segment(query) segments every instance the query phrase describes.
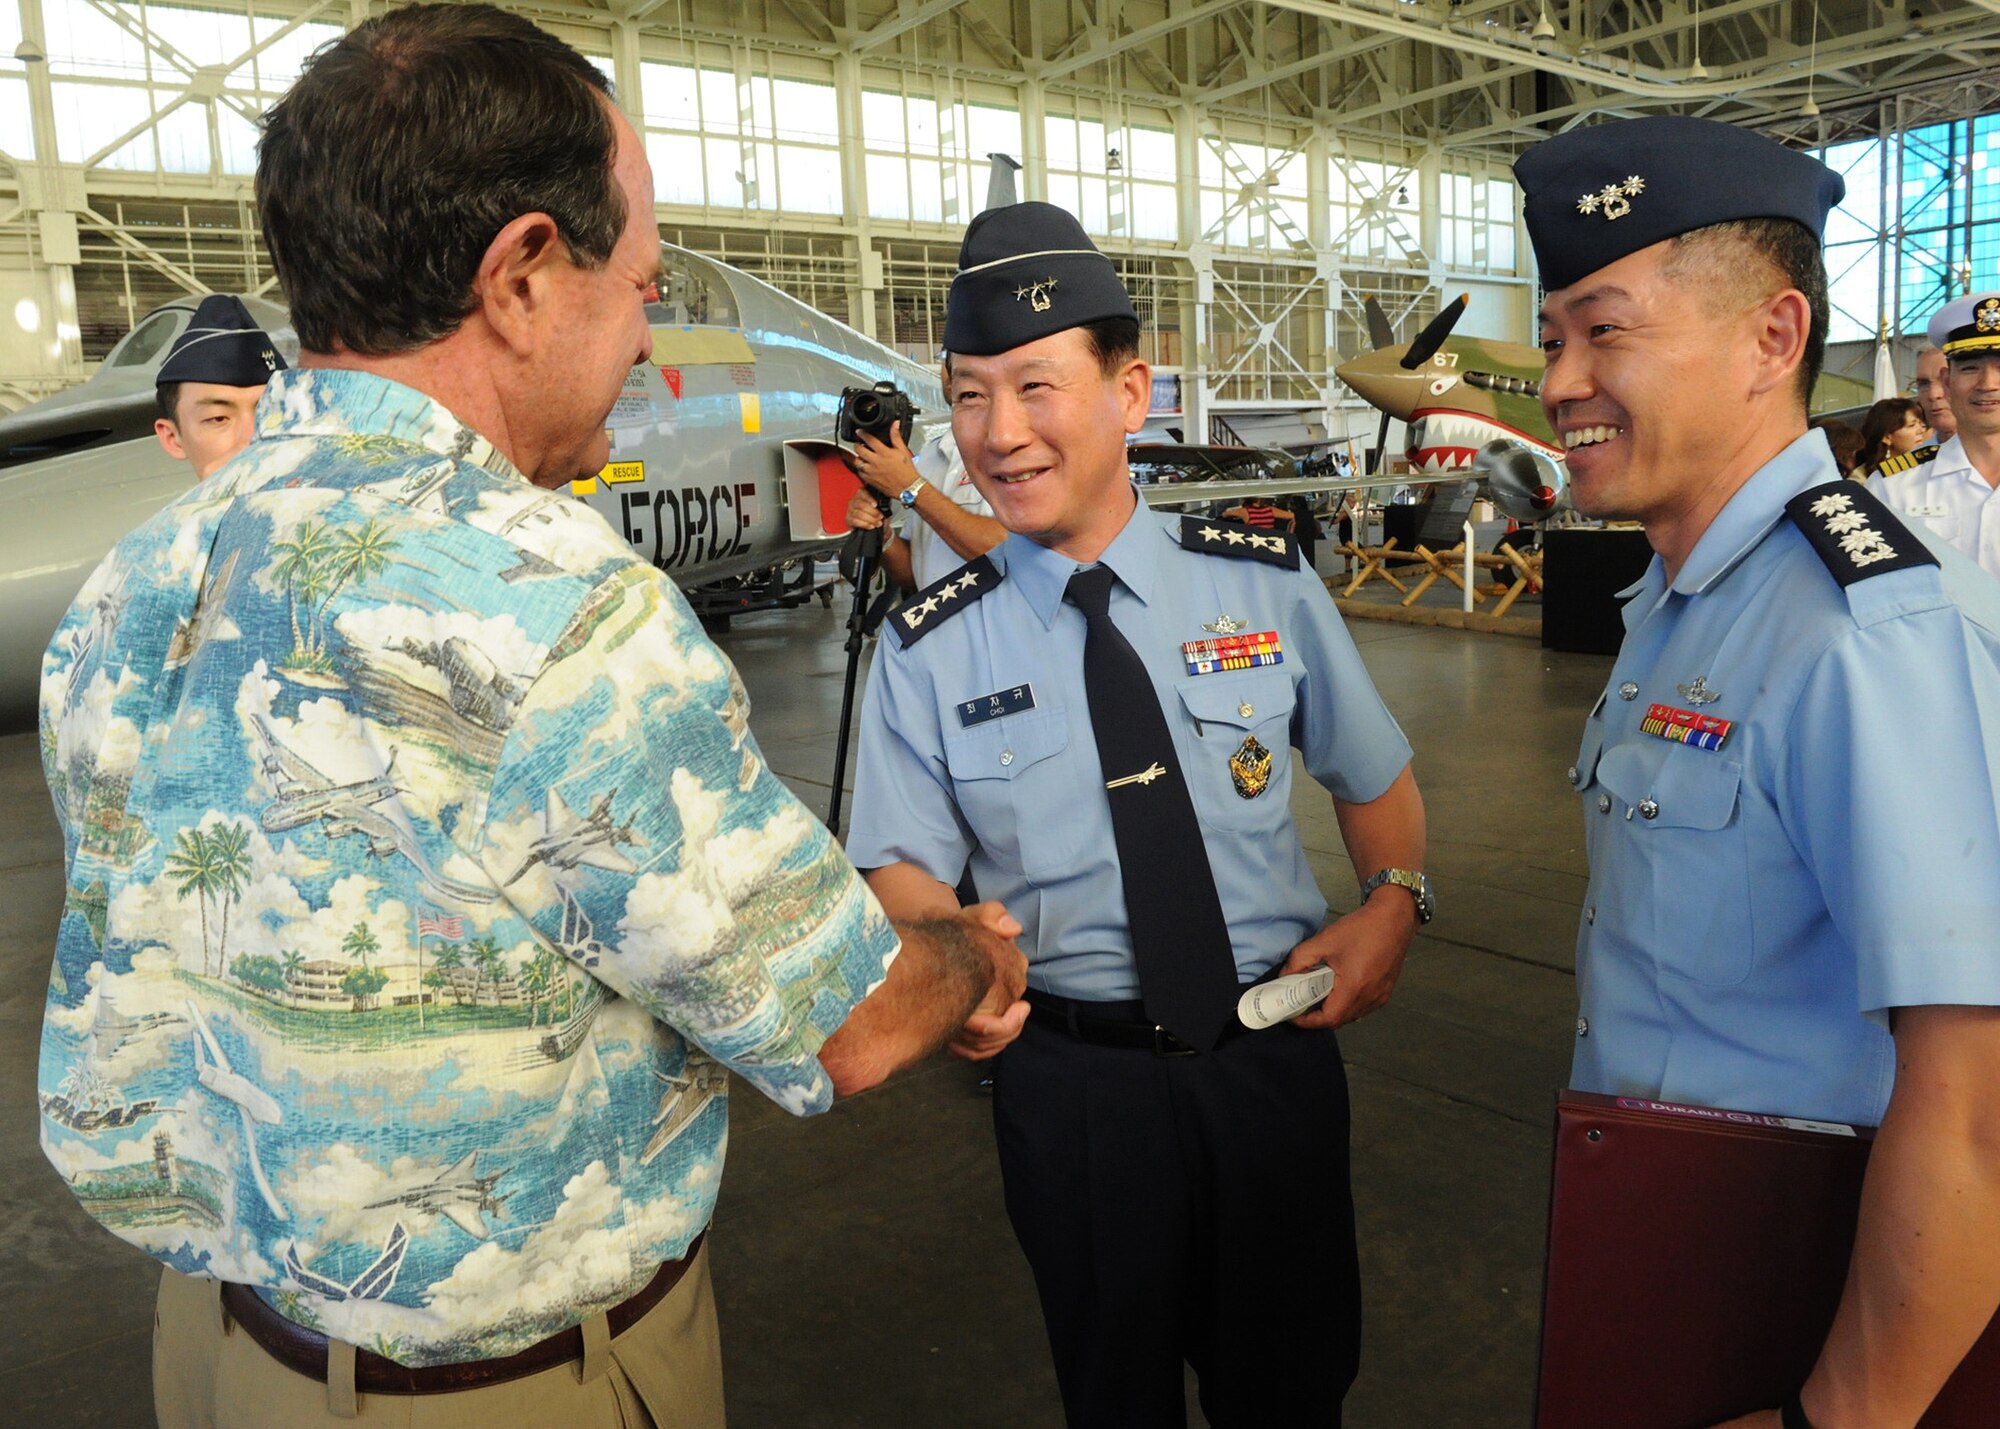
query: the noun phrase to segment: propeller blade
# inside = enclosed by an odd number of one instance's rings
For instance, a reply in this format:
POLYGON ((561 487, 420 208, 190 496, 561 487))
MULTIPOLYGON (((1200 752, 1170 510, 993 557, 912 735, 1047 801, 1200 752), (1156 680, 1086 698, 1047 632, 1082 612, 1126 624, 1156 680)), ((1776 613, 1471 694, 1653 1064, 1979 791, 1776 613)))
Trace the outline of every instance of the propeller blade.
POLYGON ((1377 350, 1395 345, 1394 331, 1377 299, 1371 295, 1364 300, 1364 310, 1372 347, 1377 350))
POLYGON ((1386 468, 1386 442, 1391 419, 1390 414, 1386 411, 1381 415, 1375 446, 1375 463, 1371 475, 1380 477, 1386 468))
POLYGON ((1441 311, 1419 335, 1400 362, 1401 367, 1412 371, 1430 361, 1448 337, 1465 310, 1469 300, 1469 294, 1461 294, 1456 300, 1441 311))

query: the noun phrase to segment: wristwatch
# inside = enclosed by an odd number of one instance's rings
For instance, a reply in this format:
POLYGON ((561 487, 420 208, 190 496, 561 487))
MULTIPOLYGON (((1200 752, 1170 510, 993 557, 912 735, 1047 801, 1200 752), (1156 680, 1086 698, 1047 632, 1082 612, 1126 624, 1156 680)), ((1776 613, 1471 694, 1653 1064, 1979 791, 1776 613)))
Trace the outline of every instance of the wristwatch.
POLYGON ((1361 889, 1363 903, 1379 887, 1391 883, 1409 890, 1415 901, 1419 924, 1428 924, 1434 917, 1438 908, 1428 880, 1423 872, 1397 868, 1384 868, 1366 880, 1361 889))
POLYGON ((920 492, 929 484, 922 476, 917 476, 911 484, 898 493, 897 499, 905 509, 913 509, 920 492))

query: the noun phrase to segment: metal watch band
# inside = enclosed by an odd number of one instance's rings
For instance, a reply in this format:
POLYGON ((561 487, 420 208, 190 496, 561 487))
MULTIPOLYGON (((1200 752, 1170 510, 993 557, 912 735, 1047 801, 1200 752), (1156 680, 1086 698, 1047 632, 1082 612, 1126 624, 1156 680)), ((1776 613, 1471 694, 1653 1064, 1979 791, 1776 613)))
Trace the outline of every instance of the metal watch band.
POLYGON ((913 509, 918 496, 923 488, 928 484, 925 478, 918 476, 911 484, 898 493, 897 499, 902 506, 907 509, 913 509))
POLYGON ((1420 871, 1397 868, 1384 868, 1373 875, 1362 885, 1361 896, 1364 902, 1379 887, 1392 883, 1409 891, 1414 899, 1420 924, 1427 923, 1435 916, 1436 904, 1427 877, 1420 871))

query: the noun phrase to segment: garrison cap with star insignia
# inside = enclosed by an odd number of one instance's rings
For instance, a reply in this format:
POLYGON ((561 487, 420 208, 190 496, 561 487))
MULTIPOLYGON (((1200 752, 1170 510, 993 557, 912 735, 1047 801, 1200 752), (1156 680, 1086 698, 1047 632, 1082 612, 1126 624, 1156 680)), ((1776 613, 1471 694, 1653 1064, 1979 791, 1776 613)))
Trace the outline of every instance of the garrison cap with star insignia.
POLYGON ((1819 241, 1827 213, 1845 195, 1844 179, 1816 159, 1734 125, 1684 116, 1663 115, 1585 126, 1550 138, 1528 150, 1513 166, 1523 194, 1523 211, 1546 290, 1560 290, 1630 254, 1694 229, 1738 219, 1774 218, 1796 220, 1819 241))
POLYGON ((1939 564, 1935 554, 1863 485, 1844 479, 1803 491, 1786 503, 1786 512, 1843 587, 1871 577, 1903 569, 1939 564))
POLYGON ((959 270, 950 286, 943 346, 947 352, 979 357, 999 354, 1070 328, 1115 316, 1137 320, 1136 311, 1110 260, 1095 247, 1076 218, 1056 206, 1040 202, 1023 202, 982 211, 968 225, 959 256, 959 270))
POLYGON ((919 591, 891 613, 887 622, 896 632, 900 646, 906 649, 999 585, 1005 576, 983 555, 919 591))
POLYGON ((1289 533, 1263 530, 1233 521, 1183 516, 1179 540, 1183 549, 1213 554, 1260 560, 1287 569, 1299 569, 1299 549, 1296 536, 1289 533))
POLYGON ((1932 315, 1926 328, 1930 343, 1941 350, 1948 359, 1953 356, 1987 352, 2000 352, 2000 293, 1989 292, 1968 295, 1952 301, 1932 315))
POLYGON ((230 295, 212 295, 203 299, 186 330, 178 337, 156 377, 156 385, 192 382, 238 387, 264 387, 272 373, 288 367, 270 336, 260 329, 241 300, 230 295))

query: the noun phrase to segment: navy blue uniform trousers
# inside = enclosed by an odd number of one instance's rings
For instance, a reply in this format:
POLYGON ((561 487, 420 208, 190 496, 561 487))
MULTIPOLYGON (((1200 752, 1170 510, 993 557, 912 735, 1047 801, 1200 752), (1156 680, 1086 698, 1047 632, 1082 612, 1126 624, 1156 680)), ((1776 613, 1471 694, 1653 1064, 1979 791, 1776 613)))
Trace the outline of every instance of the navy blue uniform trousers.
POLYGON ((1238 1036, 1211 1054, 1175 1057, 1085 1043, 1033 1020, 996 1063, 994 1113, 1008 1215, 1035 1276, 1070 1429, 1183 1429, 1185 1360, 1198 1375, 1201 1407, 1213 1429, 1288 1429, 1292 1426, 1336 1426, 1360 1355, 1360 1296, 1349 1173, 1349 1115, 1346 1079, 1334 1031, 1304 1031, 1288 1024, 1238 1036))

